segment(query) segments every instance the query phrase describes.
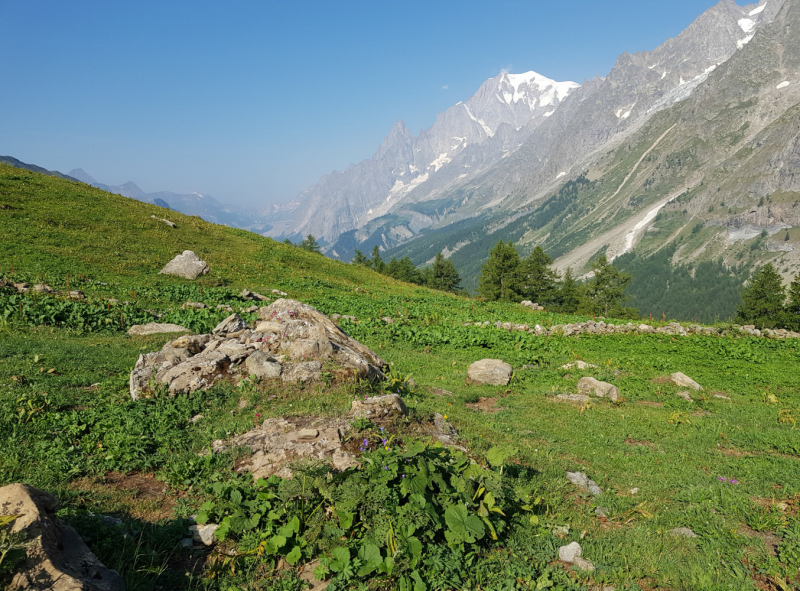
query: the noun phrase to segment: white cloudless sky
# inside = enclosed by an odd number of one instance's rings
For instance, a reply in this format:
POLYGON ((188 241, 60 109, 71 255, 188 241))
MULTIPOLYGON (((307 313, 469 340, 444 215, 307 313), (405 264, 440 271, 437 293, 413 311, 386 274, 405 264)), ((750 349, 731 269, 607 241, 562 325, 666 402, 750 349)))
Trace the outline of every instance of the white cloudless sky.
POLYGON ((100 182, 116 185, 131 180, 147 191, 201 192, 224 202, 257 208, 289 200, 326 173, 370 157, 396 121, 402 118, 414 133, 431 125, 437 113, 473 94, 482 82, 505 69, 515 73, 534 70, 553 79, 577 81, 608 74, 620 53, 649 50, 675 36, 715 2, 708 0, 536 0, 340 1, 320 0, 210 2, 206 1, 0 0, 2 73, 0 87, 0 154, 64 172, 81 167, 100 182))

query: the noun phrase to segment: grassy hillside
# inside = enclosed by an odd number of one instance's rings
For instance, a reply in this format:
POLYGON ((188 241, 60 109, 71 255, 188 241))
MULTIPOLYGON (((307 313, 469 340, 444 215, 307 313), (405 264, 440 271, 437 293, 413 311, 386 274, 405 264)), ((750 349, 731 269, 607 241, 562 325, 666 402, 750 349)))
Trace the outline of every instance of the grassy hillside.
MULTIPOLYGON (((654 335, 549 337, 461 323, 498 320, 541 325, 577 320, 506 304, 486 304, 397 282, 360 267, 350 266, 260 237, 58 179, 0 166, 0 279, 46 281, 56 289, 82 288, 88 299, 72 303, 59 296, 0 295, 0 485, 22 480, 56 493, 62 501, 61 517, 74 525, 105 564, 123 574, 130 591, 164 589, 230 590, 304 588, 296 569, 258 549, 274 535, 261 524, 224 542, 225 553, 181 545, 188 534, 188 517, 209 506, 246 512, 265 490, 234 470, 245 453, 239 449, 199 457, 214 441, 247 431, 266 417, 316 415, 344 416, 353 397, 399 388, 410 411, 406 419, 381 424, 357 423, 353 441, 391 439, 402 463, 420 425, 440 412, 457 430, 472 459, 484 466, 505 516, 490 515, 499 524, 496 542, 488 535, 470 544, 427 543, 417 558, 395 553, 395 576, 375 570, 359 576, 369 557, 357 555, 355 540, 365 535, 385 557, 391 545, 414 536, 425 540, 424 515, 412 514, 392 524, 364 519, 347 526, 335 510, 311 512, 333 498, 362 515, 396 508, 400 480, 366 480, 356 494, 316 465, 297 468, 295 480, 279 489, 285 506, 302 506, 297 567, 319 556, 332 569, 330 590, 491 590, 530 589, 721 590, 788 589, 797 584, 800 565, 800 442, 795 426, 800 412, 800 342, 749 338, 654 335), (217 304, 246 308, 238 293, 243 288, 264 292, 276 288, 327 313, 352 314, 359 320, 341 326, 391 364, 393 383, 295 386, 269 382, 219 385, 190 395, 131 401, 127 377, 139 354, 159 349, 170 336, 128 337, 125 326, 157 314, 205 332, 227 311, 212 309, 217 304), (165 262, 184 249, 192 249, 211 264, 211 274, 195 282, 156 275, 165 262), (508 387, 470 385, 465 379, 468 365, 481 358, 502 358, 515 368, 508 387), (617 405, 599 397, 578 405, 558 401, 558 394, 574 394, 583 375, 618 385, 623 399, 617 405), (597 569, 583 572, 557 561, 558 548, 576 540, 597 569), (665 378, 679 370, 704 386, 687 402, 665 378), (595 497, 566 481, 565 471, 583 471, 600 485, 603 494, 595 497), (498 445, 513 455, 503 463, 487 463, 487 452, 498 445), (188 300, 206 302, 212 310, 185 311, 179 305, 188 300), (577 358, 598 366, 585 370, 561 368, 577 358), (670 534, 677 527, 692 528, 696 539, 670 534), (177 230, 149 217, 169 217, 177 230), (121 526, 103 521, 102 514, 121 519, 121 526)), ((440 503, 464 482, 450 473, 427 494, 440 503)), ((430 447, 431 476, 445 453, 430 447)), ((365 464, 387 456, 364 455, 365 464)))

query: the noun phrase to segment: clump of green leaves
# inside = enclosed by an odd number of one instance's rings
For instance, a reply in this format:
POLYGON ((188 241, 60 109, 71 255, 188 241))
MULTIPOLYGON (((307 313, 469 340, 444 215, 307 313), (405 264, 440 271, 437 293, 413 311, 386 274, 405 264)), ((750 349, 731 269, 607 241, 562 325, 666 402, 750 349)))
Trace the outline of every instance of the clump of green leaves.
MULTIPOLYGON (((214 498, 203 504, 196 520, 200 523, 217 522, 220 527, 214 532, 219 541, 234 541, 242 558, 258 561, 284 559, 292 565, 318 558, 317 579, 330 578, 333 590, 357 581, 376 580, 395 583, 399 589, 425 589, 423 581, 432 579, 448 560, 464 566, 468 556, 474 556, 486 544, 499 539, 507 528, 507 512, 511 506, 500 470, 483 467, 460 451, 416 441, 402 448, 384 439, 380 446, 361 455, 362 467, 335 474, 318 467, 295 473, 293 480, 261 479, 254 485, 240 481, 213 484, 207 491, 214 498)), ((490 464, 497 469, 515 450, 507 449, 493 451, 490 464)))
POLYGON ((20 517, 20 515, 10 515, 6 516, 0 516, 0 582, 4 576, 9 575, 13 570, 26 556, 25 548, 31 545, 32 541, 28 539, 24 531, 16 532, 12 532, 12 528, 14 521, 20 517))
POLYGON ((800 519, 796 518, 776 532, 783 538, 778 548, 778 555, 781 561, 789 567, 800 568, 800 519))

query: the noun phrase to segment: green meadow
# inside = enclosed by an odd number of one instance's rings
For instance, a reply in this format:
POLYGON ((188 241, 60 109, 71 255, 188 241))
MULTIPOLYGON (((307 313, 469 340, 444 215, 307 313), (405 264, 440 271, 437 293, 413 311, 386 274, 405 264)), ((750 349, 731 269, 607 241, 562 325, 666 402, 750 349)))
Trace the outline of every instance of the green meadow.
POLYGON ((497 321, 548 326, 587 319, 533 311, 518 305, 483 302, 398 282, 363 267, 345 264, 240 230, 220 226, 61 179, 0 165, 0 280, 47 284, 58 291, 83 290, 85 299, 0 290, 0 485, 24 481, 58 496, 61 519, 74 526, 105 565, 121 573, 130 591, 166 589, 240 590, 309 588, 299 574, 311 562, 330 589, 426 591, 546 589, 687 590, 790 590, 800 583, 800 340, 723 336, 620 335, 542 336, 494 327, 497 321), (243 288, 268 295, 274 288, 327 314, 355 316, 339 325, 386 360, 390 369, 386 382, 297 385, 248 380, 172 398, 162 394, 134 402, 128 392, 128 375, 140 354, 160 349, 172 336, 128 337, 127 327, 156 317, 206 333, 231 312, 215 307, 230 306, 249 321, 243 288), (243 449, 205 455, 213 441, 245 432, 266 417, 346 416, 354 397, 400 391, 408 409, 407 417, 379 424, 360 419, 353 424, 353 441, 367 441, 360 468, 335 474, 321 464, 298 465, 292 481, 253 480, 236 472, 243 449), (467 366, 482 358, 503 359, 515 370, 508 387, 468 384, 467 366), (209 263, 212 272, 193 282, 157 274, 161 266, 187 248, 209 263), (578 380, 586 375, 612 383, 622 392, 619 402, 594 397, 587 403, 562 402, 557 396, 576 393, 578 380), (226 533, 212 549, 183 544, 193 517, 228 523, 226 533), (468 452, 449 451, 419 434, 437 412, 445 417, 468 452), (596 570, 585 571, 558 561, 558 548, 577 540, 596 570), (704 387, 685 401, 667 377, 681 371, 704 387), (583 472, 603 490, 597 497, 573 485, 565 472, 583 472), (586 370, 561 368, 577 359, 597 366, 586 370), (204 310, 182 310, 186 301, 207 303, 204 310), (675 528, 689 528, 696 537, 675 536, 675 528), (174 229, 150 216, 170 218, 174 229))

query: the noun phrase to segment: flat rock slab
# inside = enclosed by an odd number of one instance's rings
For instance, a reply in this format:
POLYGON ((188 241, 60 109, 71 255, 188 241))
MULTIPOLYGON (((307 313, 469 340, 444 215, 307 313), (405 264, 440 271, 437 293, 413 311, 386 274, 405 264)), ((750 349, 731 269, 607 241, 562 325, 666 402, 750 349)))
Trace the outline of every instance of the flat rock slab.
POLYGON ((161 333, 188 332, 192 332, 187 328, 177 324, 152 322, 144 325, 132 325, 127 332, 130 336, 142 336, 161 333))
POLYGON ((675 536, 690 538, 698 538, 697 534, 689 528, 685 527, 680 527, 672 529, 668 532, 675 536))
POLYGON ((556 396, 553 400, 557 402, 564 402, 569 403, 584 404, 590 400, 589 396, 581 394, 573 394, 561 393, 556 396))
POLYGON ((106 568, 88 548, 74 529, 63 524, 55 515, 59 501, 50 494, 25 484, 12 484, 0 488, 0 515, 21 515, 12 525, 12 532, 24 532, 32 543, 26 550, 27 559, 21 564, 7 589, 16 591, 29 590, 68 591, 125 591, 125 583, 117 572, 106 568))
POLYGON ((343 436, 350 428, 348 421, 333 419, 310 421, 311 425, 306 425, 310 420, 274 418, 265 420, 259 427, 235 437, 228 442, 218 441, 213 447, 214 453, 219 453, 231 447, 246 447, 255 453, 236 468, 240 472, 251 472, 255 480, 275 475, 284 478, 291 478, 293 474, 289 463, 309 458, 328 460, 336 470, 342 470, 357 466, 358 462, 355 456, 341 449, 343 436))
POLYGON ((482 359, 471 364, 468 369, 468 379, 474 383, 478 384, 499 385, 508 385, 512 376, 512 368, 510 364, 497 359, 482 359))
POLYGON ((566 364, 560 367, 563 369, 572 369, 574 368, 580 370, 584 370, 599 367, 595 365, 581 360, 577 360, 577 361, 566 364))
POLYGON ((670 375, 670 381, 677 386, 682 387, 690 388, 697 391, 702 391, 703 389, 698 383, 681 372, 676 372, 670 375))
POLYGON ((582 377, 577 384, 578 391, 585 394, 593 393, 599 397, 608 397, 614 402, 618 402, 620 395, 619 389, 615 386, 609 383, 600 381, 591 377, 582 377))
POLYGON ((162 274, 175 276, 193 280, 200 276, 208 273, 210 269, 207 263, 199 258, 193 251, 185 250, 182 254, 178 255, 169 262, 158 274, 162 274))

